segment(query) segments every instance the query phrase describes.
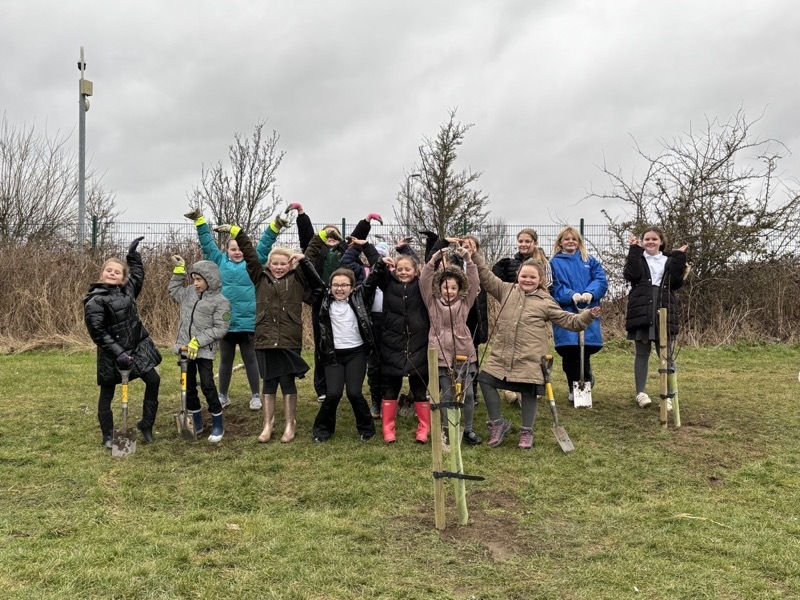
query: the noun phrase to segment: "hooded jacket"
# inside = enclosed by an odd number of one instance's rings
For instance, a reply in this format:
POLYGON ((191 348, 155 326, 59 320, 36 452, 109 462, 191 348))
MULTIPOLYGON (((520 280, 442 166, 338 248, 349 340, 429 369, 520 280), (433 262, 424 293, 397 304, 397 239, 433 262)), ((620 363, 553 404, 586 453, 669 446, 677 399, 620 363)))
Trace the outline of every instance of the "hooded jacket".
POLYGON ((468 363, 476 362, 477 358, 470 330, 467 325, 467 318, 478 294, 480 287, 477 268, 471 260, 467 263, 466 273, 459 267, 450 267, 435 271, 436 254, 424 266, 419 278, 420 293, 428 311, 430 323, 428 342, 428 347, 438 349, 438 365, 442 367, 454 366, 456 355, 468 356, 468 363), (456 277, 460 283, 460 294, 450 305, 443 303, 441 296, 441 281, 445 276, 456 277))
POLYGON ((125 258, 129 268, 129 276, 123 285, 111 285, 103 283, 92 283, 83 299, 85 323, 92 340, 97 346, 97 384, 102 386, 121 383, 121 377, 116 364, 116 358, 125 351, 132 359, 133 363, 129 379, 134 379, 149 371, 161 363, 162 357, 140 319, 136 306, 136 298, 142 289, 145 274, 140 254, 135 250, 125 258))
POLYGON ((489 341, 491 347, 490 354, 482 370, 499 379, 513 382, 543 384, 544 379, 541 367, 541 356, 548 354, 548 322, 576 331, 586 328, 594 318, 588 311, 577 315, 563 311, 548 293, 540 289, 528 294, 519 289, 518 284, 504 282, 490 271, 481 255, 477 253, 472 257, 477 265, 481 283, 500 305, 492 337, 489 341))
MULTIPOLYGON (((572 313, 579 313, 572 300, 573 293, 592 293, 592 302, 587 306, 581 304, 581 310, 598 306, 602 297, 607 293, 608 283, 602 264, 593 257, 587 254, 587 261, 583 260, 579 251, 572 254, 559 252, 550 260, 553 276, 553 284, 551 294, 562 309, 572 313)), ((553 329, 555 346, 579 345, 578 333, 554 325, 553 329)), ((585 345, 594 346, 603 346, 603 341, 599 317, 593 321, 585 331, 585 345)))
MULTIPOLYGON (((229 332, 253 332, 255 328, 255 313, 256 307, 254 286, 249 276, 244 260, 237 263, 231 260, 226 252, 220 251, 206 222, 196 227, 204 258, 212 261, 219 266, 222 284, 222 292, 231 304, 231 316, 229 332)), ((277 234, 268 226, 265 230, 257 247, 258 260, 264 264, 277 234)))
POLYGON ((228 331, 231 318, 230 303, 223 294, 219 267, 213 261, 202 260, 195 263, 189 271, 188 275, 196 274, 202 276, 209 288, 199 293, 192 284, 184 285, 187 274, 173 274, 168 287, 170 298, 180 305, 180 320, 178 334, 173 349, 176 354, 180 354, 180 348, 188 344, 192 338, 196 338, 200 347, 196 357, 213 360, 216 353, 217 340, 222 339, 228 331))
POLYGON ((630 246, 623 271, 623 276, 631 285, 626 312, 626 330, 630 332, 640 328, 653 326, 657 319, 657 310, 662 307, 667 307, 668 333, 672 337, 679 333, 680 323, 680 304, 674 292, 682 287, 684 282, 684 272, 687 260, 686 253, 678 250, 662 253, 668 257, 660 288, 660 306, 654 306, 650 270, 644 255, 644 248, 638 244, 630 246))

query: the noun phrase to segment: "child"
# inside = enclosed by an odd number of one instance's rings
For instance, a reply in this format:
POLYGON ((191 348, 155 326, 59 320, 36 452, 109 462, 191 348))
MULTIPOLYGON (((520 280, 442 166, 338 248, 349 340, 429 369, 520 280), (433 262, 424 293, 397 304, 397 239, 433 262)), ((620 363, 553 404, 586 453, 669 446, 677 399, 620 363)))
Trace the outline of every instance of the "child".
MULTIPOLYGON (((667 241, 663 232, 658 227, 649 227, 643 232, 641 242, 633 235, 629 236, 629 250, 624 267, 623 276, 631 285, 626 313, 627 339, 635 341, 634 377, 637 395, 636 402, 641 409, 651 405, 651 398, 645 393, 651 342, 655 342, 656 352, 659 353, 659 332, 657 312, 661 307, 667 307, 668 329, 668 338, 672 340, 679 333, 680 308, 674 291, 683 286, 687 244, 671 252, 664 252, 667 241)), ((671 360, 668 368, 674 371, 675 363, 671 360)), ((667 398, 667 409, 672 410, 671 401, 667 398)))
POLYGON ((214 381, 213 364, 217 342, 227 334, 231 317, 229 302, 222 293, 220 270, 214 262, 206 260, 197 261, 190 270, 191 285, 184 286, 186 276, 185 261, 177 254, 171 258, 174 266, 168 289, 171 299, 180 305, 180 319, 178 335, 173 349, 176 354, 180 355, 182 347, 187 346, 188 363, 186 378, 186 408, 193 417, 195 433, 203 431, 202 417, 197 387, 197 378, 199 373, 201 391, 206 399, 212 419, 212 431, 207 441, 217 443, 222 439, 224 432, 222 408, 214 381))
POLYGON ((549 289, 552 285, 552 274, 548 260, 545 254, 538 245, 538 234, 534 229, 529 228, 521 229, 517 236, 517 253, 512 257, 501 258, 492 268, 492 272, 504 282, 513 283, 517 282, 517 274, 522 263, 528 259, 533 259, 537 260, 542 264, 545 271, 545 289, 549 289))
MULTIPOLYGON (((297 396, 296 378, 304 376, 310 366, 301 358, 302 340, 302 306, 305 288, 312 290, 323 286, 311 262, 302 255, 285 248, 271 248, 265 268, 259 261, 254 247, 248 236, 236 225, 220 225, 214 230, 229 233, 236 240, 244 256, 248 271, 256 290, 256 324, 254 342, 261 376, 264 405, 264 427, 258 438, 259 442, 265 443, 271 440, 273 428, 278 385, 283 393, 286 425, 280 442, 287 443, 295 439, 297 396)), ((275 232, 279 232, 286 222, 276 218, 269 226, 275 232)))
MULTIPOLYGON (((598 305, 608 289, 608 282, 602 266, 594 257, 588 255, 580 232, 573 227, 566 227, 558 234, 554 246, 553 257, 550 262, 553 276, 552 296, 563 310, 574 313, 579 312, 579 308, 590 308, 598 305)), ((562 357, 562 368, 566 376, 569 388, 569 401, 573 403, 573 383, 581 378, 594 384, 594 375, 591 368, 590 357, 602 349, 602 336, 599 318, 586 327, 584 350, 584 373, 580 374, 580 350, 578 334, 555 325, 553 329, 556 352, 562 357)))
MULTIPOLYGON (((312 262, 313 266, 323 282, 328 281, 332 273, 341 266, 341 260, 348 247, 343 241, 342 234, 335 225, 330 224, 325 226, 323 230, 335 232, 332 236, 326 237, 325 244, 312 262)), ((319 343, 319 324, 317 318, 319 314, 319 304, 320 298, 317 298, 317 304, 312 307, 312 330, 314 338, 315 352, 314 387, 320 403, 324 401, 326 388, 323 363, 318 353, 319 343)), ((297 224, 300 249, 305 252, 316 233, 309 217, 304 211, 303 207, 297 204, 297 224)), ((351 237, 364 240, 371 230, 371 221, 383 222, 381 216, 377 213, 369 213, 366 217, 358 222, 352 231, 351 237)), ((356 283, 362 283, 359 278, 356 283)), ((303 299, 308 302, 310 298, 303 299)))
MULTIPOLYGON (((251 392, 251 396, 249 406, 251 410, 262 410, 262 404, 259 391, 260 379, 253 341, 255 325, 255 296, 254 287, 246 268, 243 255, 235 239, 228 239, 224 253, 218 248, 210 229, 199 208, 184 215, 194 221, 204 258, 214 262, 219 266, 222 282, 222 292, 231 304, 231 318, 228 333, 219 342, 219 397, 222 408, 226 408, 230 404, 229 390, 237 344, 238 345, 251 392)), ((262 264, 266 261, 267 255, 276 234, 267 226, 257 248, 258 257, 262 264)), ((300 205, 292 204, 289 209, 296 208, 300 205)))
POLYGON ((410 392, 419 422, 416 433, 416 441, 423 444, 427 442, 430 426, 430 408, 427 396, 428 371, 427 362, 427 350, 429 319, 419 290, 419 267, 415 257, 404 253, 395 259, 386 257, 377 262, 364 284, 366 289, 371 290, 377 287, 383 291, 383 327, 380 351, 381 355, 381 374, 385 391, 381 413, 384 442, 391 443, 396 440, 395 423, 399 393, 402 387, 402 379, 408 376, 410 392))
POLYGON ((100 387, 97 414, 102 436, 102 445, 111 450, 113 429, 113 414, 110 408, 116 384, 121 382, 120 370, 130 370, 129 379, 140 377, 145 384, 142 418, 136 423, 146 444, 154 441, 152 430, 157 412, 160 377, 155 367, 161 362, 162 357, 139 318, 135 300, 141 291, 144 281, 144 268, 137 246, 144 237, 138 237, 130 244, 125 262, 116 258, 109 259, 103 264, 99 281, 91 285, 83 300, 86 326, 93 341, 97 346, 97 382, 100 387))
POLYGON ((544 283, 545 270, 541 263, 532 259, 525 260, 519 268, 516 284, 504 282, 489 270, 479 252, 472 256, 477 265, 481 283, 500 304, 491 345, 490 355, 478 377, 489 415, 488 427, 490 438, 487 444, 491 447, 500 445, 512 426, 501 414, 498 388, 521 393, 522 425, 518 447, 522 449, 531 449, 533 445, 533 427, 538 405, 538 396, 543 394, 544 377, 541 368, 541 357, 548 352, 548 321, 576 332, 586 328, 600 313, 600 306, 595 307, 578 315, 563 311, 547 292, 544 283))
MULTIPOLYGON (((320 408, 313 427, 313 441, 319 443, 327 441, 334 433, 336 425, 336 412, 345 387, 353 411, 360 440, 367 441, 375 435, 375 426, 362 390, 367 367, 368 355, 375 351, 368 308, 372 299, 362 286, 355 286, 355 274, 350 269, 338 268, 331 276, 329 289, 325 291, 319 305, 320 346, 319 353, 324 363, 326 386, 326 397, 320 408)), ((313 255, 316 243, 323 244, 318 235, 309 245, 306 255, 313 255)))
MULTIPOLYGON (((428 346, 438 350, 439 383, 442 403, 455 401, 455 382, 458 377, 462 380, 464 423, 463 439, 469 444, 478 445, 483 441, 473 430, 474 399, 472 381, 477 369, 477 358, 467 320, 470 311, 477 297, 480 286, 477 269, 466 248, 459 247, 453 252, 464 261, 466 270, 454 265, 435 271, 436 262, 445 260, 445 250, 434 252, 423 268, 420 277, 420 292, 428 311, 430 323, 428 346), (455 358, 460 355, 467 357, 466 364, 457 370, 455 358)), ((443 438, 447 439, 447 409, 442 407, 443 438)))

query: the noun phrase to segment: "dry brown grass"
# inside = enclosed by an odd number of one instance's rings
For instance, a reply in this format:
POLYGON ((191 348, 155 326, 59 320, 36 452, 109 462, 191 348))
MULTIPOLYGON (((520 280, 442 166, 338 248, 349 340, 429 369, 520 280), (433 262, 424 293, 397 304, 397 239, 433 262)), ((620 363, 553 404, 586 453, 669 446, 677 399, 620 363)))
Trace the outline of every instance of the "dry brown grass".
MULTIPOLYGON (((22 245, 4 247, 0 253, 0 315, 0 353, 8 354, 38 349, 84 350, 93 347, 84 325, 82 299, 91 283, 97 279, 102 263, 111 256, 124 256, 125 249, 85 251, 63 246, 22 245)), ((793 342, 800 341, 800 299, 795 290, 800 289, 800 265, 796 259, 786 258, 782 260, 732 267, 725 279, 695 285, 679 292, 684 311, 681 341, 685 345, 725 344, 743 340, 793 342)), ((176 335, 178 309, 167 297, 167 285, 171 275, 170 254, 179 253, 190 263, 200 258, 199 248, 195 242, 176 243, 156 250, 145 242, 140 247, 145 266, 146 282, 138 301, 140 315, 158 346, 169 346, 176 335)), ((606 340, 624 339, 625 294, 615 298, 607 298, 603 305, 603 329, 606 340)), ((309 307, 304 308, 304 348, 312 348, 309 307)))

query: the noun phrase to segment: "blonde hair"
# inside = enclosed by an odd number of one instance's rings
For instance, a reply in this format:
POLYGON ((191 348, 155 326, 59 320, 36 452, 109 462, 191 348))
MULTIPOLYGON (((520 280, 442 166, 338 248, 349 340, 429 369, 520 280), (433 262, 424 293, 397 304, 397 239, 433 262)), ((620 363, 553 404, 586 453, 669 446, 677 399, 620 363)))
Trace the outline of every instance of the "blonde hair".
POLYGON ((267 261, 268 266, 272 262, 273 256, 283 256, 289 260, 293 254, 292 250, 288 248, 284 247, 276 247, 271 250, 268 256, 267 261))
POLYGON ((579 230, 571 226, 567 226, 559 233, 555 241, 554 246, 553 255, 563 251, 563 247, 562 246, 564 237, 570 235, 578 240, 578 249, 581 255, 582 260, 586 262, 588 255, 584 242, 579 230))
POLYGON ((122 282, 123 284, 127 282, 129 275, 129 268, 127 263, 121 259, 113 257, 106 260, 103 264, 101 268, 101 276, 107 265, 111 263, 115 263, 121 266, 123 274, 123 278, 122 282))

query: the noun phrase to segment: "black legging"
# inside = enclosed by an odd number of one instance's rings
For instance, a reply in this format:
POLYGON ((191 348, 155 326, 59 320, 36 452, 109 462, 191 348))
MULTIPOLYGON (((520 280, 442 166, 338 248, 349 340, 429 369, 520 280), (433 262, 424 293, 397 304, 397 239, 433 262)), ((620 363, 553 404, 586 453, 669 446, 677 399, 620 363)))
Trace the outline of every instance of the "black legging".
MULTIPOLYGON (((570 392, 573 390, 573 383, 581 379, 580 370, 580 347, 577 345, 565 345, 556 347, 556 351, 562 358, 562 367, 567 379, 570 392)), ((591 367, 590 357, 601 350, 603 346, 586 345, 584 353, 584 372, 583 377, 585 381, 590 381, 592 372, 591 367)))
MULTIPOLYGON (((140 375, 141 380, 145 383, 145 388, 142 415, 142 422, 143 426, 151 428, 153 427, 158 406, 158 399, 160 383, 160 377, 156 369, 152 369, 140 375)), ((98 418, 103 432, 110 434, 113 427, 113 417, 110 408, 115 393, 116 385, 100 385, 100 393, 98 401, 98 418)))
POLYGON ((336 412, 345 389, 355 417, 356 425, 359 434, 369 437, 375 434, 375 429, 368 405, 362 391, 367 365, 367 352, 363 345, 356 348, 335 351, 337 364, 325 366, 326 397, 319 410, 313 426, 313 435, 322 439, 330 438, 334 434, 336 425, 336 412))
MULTIPOLYGON (((427 402, 427 387, 428 381, 427 374, 423 377, 421 374, 413 373, 408 375, 410 393, 409 394, 410 398, 415 402, 427 402)), ((402 386, 403 376, 391 376, 383 375, 383 383, 386 389, 385 398, 391 400, 397 400, 402 386)))

